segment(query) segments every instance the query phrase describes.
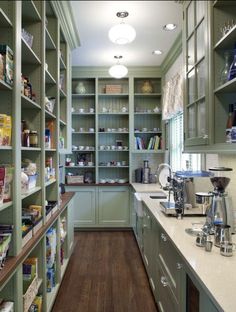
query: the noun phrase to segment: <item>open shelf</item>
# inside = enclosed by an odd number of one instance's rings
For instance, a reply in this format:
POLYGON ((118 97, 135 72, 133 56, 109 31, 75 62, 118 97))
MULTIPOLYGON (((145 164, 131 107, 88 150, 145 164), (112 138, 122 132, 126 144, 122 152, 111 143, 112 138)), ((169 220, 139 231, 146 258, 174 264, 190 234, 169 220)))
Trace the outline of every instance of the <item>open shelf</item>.
POLYGON ((21 104, 23 109, 41 109, 41 106, 40 105, 29 98, 22 94, 21 97, 21 104))
POLYGON ((45 32, 46 36, 46 49, 49 50, 56 50, 56 46, 47 28, 45 32))
POLYGON ((38 192, 43 188, 39 187, 36 187, 34 188, 29 190, 21 194, 21 198, 22 200, 32 195, 33 194, 37 193, 38 192))
POLYGON ((0 211, 2 211, 9 207, 10 207, 14 204, 12 203, 14 202, 10 201, 2 204, 0 204, 0 211))
POLYGON ((37 65, 41 64, 41 62, 39 58, 33 50, 26 42, 22 37, 22 63, 25 64, 33 64, 37 65))
POLYGON ((26 20, 30 22, 39 22, 41 21, 41 17, 33 1, 23 1, 22 4, 22 12, 24 20, 26 20))
POLYGON ((0 27, 5 27, 3 28, 7 27, 11 27, 13 26, 10 20, 3 10, 0 8, 0 27))
POLYGON ((4 81, 0 79, 0 90, 12 90, 12 87, 4 81))
POLYGON ((233 92, 231 93, 235 92, 236 88, 236 78, 233 79, 227 82, 221 86, 215 89, 214 92, 215 93, 228 93, 233 92))
POLYGON ((236 34, 236 25, 231 29, 230 29, 228 33, 224 36, 215 44, 214 49, 232 49, 235 42, 236 34))

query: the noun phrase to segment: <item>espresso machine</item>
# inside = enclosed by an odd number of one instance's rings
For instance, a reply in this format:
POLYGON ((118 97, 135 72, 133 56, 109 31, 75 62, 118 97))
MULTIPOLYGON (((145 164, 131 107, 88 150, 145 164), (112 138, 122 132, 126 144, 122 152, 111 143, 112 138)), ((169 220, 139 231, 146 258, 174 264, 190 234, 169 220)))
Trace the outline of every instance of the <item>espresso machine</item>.
POLYGON ((206 221, 203 227, 203 231, 209 234, 214 234, 215 230, 215 226, 220 224, 225 225, 229 225, 231 233, 234 233, 234 221, 233 212, 230 200, 225 190, 228 185, 230 181, 230 177, 227 177, 227 172, 232 171, 232 168, 220 167, 209 168, 210 173, 211 172, 215 174, 210 179, 214 189, 212 193, 212 202, 207 212, 206 221))

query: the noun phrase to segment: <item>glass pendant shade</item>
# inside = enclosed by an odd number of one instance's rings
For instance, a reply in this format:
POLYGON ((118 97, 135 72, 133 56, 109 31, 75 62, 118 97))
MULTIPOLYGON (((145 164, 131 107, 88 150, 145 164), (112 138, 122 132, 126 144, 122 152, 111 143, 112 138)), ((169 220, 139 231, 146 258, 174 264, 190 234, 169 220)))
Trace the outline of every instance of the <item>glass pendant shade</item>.
POLYGON ((132 42, 135 38, 136 37, 136 33, 135 29, 131 26, 127 24, 123 23, 122 23, 112 27, 109 31, 108 35, 110 40, 114 43, 122 45, 125 44, 132 42))
POLYGON ((122 78, 127 75, 128 71, 127 67, 124 67, 126 66, 119 64, 117 64, 110 67, 109 72, 110 76, 111 76, 118 79, 122 78))

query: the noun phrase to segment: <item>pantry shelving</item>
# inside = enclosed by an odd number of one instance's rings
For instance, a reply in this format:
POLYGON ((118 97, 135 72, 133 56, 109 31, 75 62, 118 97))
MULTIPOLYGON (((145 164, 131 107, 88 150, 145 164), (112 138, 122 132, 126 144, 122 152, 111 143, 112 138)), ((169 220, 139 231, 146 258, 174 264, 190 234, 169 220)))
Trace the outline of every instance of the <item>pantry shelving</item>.
MULTIPOLYGON (((1 116, 8 116, 3 120, 9 122, 11 135, 0 139, 0 148, 1 154, 0 167, 4 166, 10 180, 10 192, 5 194, 7 201, 0 204, 0 210, 1 224, 12 226, 13 232, 9 252, 4 265, 0 272, 0 296, 14 302, 14 311, 21 312, 28 309, 34 298, 30 299, 26 308, 25 303, 29 287, 23 288, 22 263, 30 256, 37 257, 39 261, 39 278, 35 286, 43 298, 43 311, 50 311, 46 309, 51 306, 55 298, 56 291, 47 299, 46 290, 46 232, 50 226, 56 226, 59 238, 59 220, 62 214, 67 220, 67 231, 71 233, 64 238, 66 260, 63 266, 64 274, 73 246, 72 219, 71 206, 73 194, 65 195, 60 205, 59 182, 59 153, 71 148, 69 135, 70 127, 70 114, 66 111, 70 110, 70 82, 70 68, 69 64, 70 50, 78 40, 73 41, 64 34, 66 19, 59 20, 59 12, 61 4, 48 1, 0 1, 0 16, 1 48, 6 50, 10 57, 13 52, 13 77, 1 73, 0 88, 0 94, 2 101, 0 112, 1 116), (45 96, 55 97, 51 112, 46 105, 45 96), (37 219, 32 220, 29 209, 34 209, 34 216, 37 212, 37 219), (63 71, 65 78, 63 86, 61 84, 60 75, 63 71), (46 141, 48 127, 50 131, 50 144, 46 141), (52 207, 52 201, 58 204, 52 207), (14 171, 9 171, 14 165, 14 171), (48 205, 44 204, 47 199, 48 205), (22 170, 24 166, 24 177, 22 170)), ((59 246, 56 251, 56 264, 57 284, 60 284, 62 275, 59 258, 59 246)), ((5 54, 2 49, 1 54, 5 54)))

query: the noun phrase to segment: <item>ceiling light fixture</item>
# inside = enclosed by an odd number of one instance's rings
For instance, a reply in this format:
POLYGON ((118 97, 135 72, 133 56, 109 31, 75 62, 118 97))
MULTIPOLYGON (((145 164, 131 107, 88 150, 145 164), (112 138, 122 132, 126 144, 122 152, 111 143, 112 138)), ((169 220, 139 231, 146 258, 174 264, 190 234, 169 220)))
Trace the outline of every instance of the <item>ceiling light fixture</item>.
POLYGON ((121 56, 114 56, 115 59, 117 59, 117 64, 112 66, 112 67, 109 68, 109 72, 110 76, 111 76, 118 79, 125 77, 127 75, 128 71, 127 67, 123 65, 121 65, 119 60, 123 57, 121 56))
POLYGON ((167 31, 171 31, 175 29, 177 26, 176 24, 170 23, 165 25, 164 24, 163 29, 167 31))
POLYGON ((136 32, 134 28, 131 25, 127 24, 124 23, 123 19, 127 17, 129 14, 129 13, 125 11, 123 12, 117 12, 116 16, 120 18, 122 18, 122 22, 119 24, 112 27, 109 31, 108 35, 110 40, 114 43, 122 45, 125 44, 132 42, 135 38, 136 36, 136 32))
POLYGON ((152 54, 157 55, 161 55, 163 52, 160 50, 154 50, 152 53, 152 54))

